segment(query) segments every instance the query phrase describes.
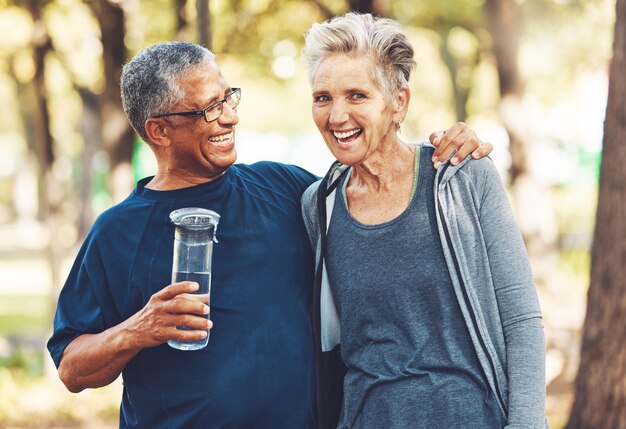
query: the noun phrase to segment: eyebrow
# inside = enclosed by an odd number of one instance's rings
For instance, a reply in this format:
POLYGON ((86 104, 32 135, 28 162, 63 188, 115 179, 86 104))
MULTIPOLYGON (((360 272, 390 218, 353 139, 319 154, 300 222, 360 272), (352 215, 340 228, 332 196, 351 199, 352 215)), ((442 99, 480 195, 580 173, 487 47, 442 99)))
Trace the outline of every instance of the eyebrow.
POLYGON ((208 103, 204 104, 204 106, 202 107, 200 107, 200 109, 204 109, 210 106, 214 103, 219 100, 222 100, 225 96, 233 91, 233 87, 229 87, 225 90, 224 94, 225 95, 220 98, 219 96, 213 96, 208 103))
POLYGON ((362 93, 366 94, 370 92, 370 90, 362 87, 360 88, 353 87, 355 88, 350 88, 345 91, 345 93, 362 93))

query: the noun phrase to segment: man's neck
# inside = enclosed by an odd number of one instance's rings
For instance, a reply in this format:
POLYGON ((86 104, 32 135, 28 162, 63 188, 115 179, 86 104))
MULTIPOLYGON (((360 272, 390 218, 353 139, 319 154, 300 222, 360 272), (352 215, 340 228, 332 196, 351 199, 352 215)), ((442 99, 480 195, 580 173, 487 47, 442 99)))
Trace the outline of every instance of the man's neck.
POLYGON ((187 175, 180 173, 174 173, 170 172, 168 173, 158 172, 144 187, 152 190, 163 191, 181 189, 207 183, 215 180, 222 176, 225 172, 225 171, 215 176, 207 177, 200 177, 196 175, 187 175))

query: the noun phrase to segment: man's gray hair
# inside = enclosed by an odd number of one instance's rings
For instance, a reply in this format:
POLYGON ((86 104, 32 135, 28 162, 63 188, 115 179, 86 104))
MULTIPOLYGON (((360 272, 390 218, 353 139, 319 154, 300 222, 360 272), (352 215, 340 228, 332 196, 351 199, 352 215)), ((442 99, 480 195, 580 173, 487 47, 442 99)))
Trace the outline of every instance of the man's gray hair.
POLYGON ((123 67, 120 86, 123 108, 133 129, 144 141, 151 144, 145 129, 145 121, 155 114, 166 113, 186 96, 177 81, 199 66, 215 61, 215 55, 205 47, 187 42, 174 41, 156 44, 143 50, 123 67))
POLYGON ((309 65, 309 79, 311 83, 318 66, 326 58, 334 54, 345 54, 357 56, 369 56, 373 61, 372 77, 375 82, 380 82, 380 87, 389 102, 398 89, 408 87, 411 71, 415 66, 414 51, 404 32, 401 27, 396 21, 386 18, 374 17, 370 14, 362 14, 351 12, 342 16, 333 18, 323 23, 314 23, 305 36, 304 60, 309 65))

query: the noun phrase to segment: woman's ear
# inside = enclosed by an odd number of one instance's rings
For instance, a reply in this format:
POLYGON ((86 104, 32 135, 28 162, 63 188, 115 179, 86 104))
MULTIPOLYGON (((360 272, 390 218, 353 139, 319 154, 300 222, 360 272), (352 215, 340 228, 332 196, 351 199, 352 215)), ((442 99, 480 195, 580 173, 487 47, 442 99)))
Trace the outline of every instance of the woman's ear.
POLYGON ((407 86, 397 91, 394 97, 394 105, 395 109, 394 118, 394 122, 399 125, 403 122, 407 113, 410 100, 411 96, 410 90, 407 86))
POLYGON ((162 118, 148 118, 145 123, 145 130, 152 144, 155 146, 164 148, 165 147, 169 147, 171 142, 170 141, 169 134, 171 131, 172 126, 166 119, 162 118))

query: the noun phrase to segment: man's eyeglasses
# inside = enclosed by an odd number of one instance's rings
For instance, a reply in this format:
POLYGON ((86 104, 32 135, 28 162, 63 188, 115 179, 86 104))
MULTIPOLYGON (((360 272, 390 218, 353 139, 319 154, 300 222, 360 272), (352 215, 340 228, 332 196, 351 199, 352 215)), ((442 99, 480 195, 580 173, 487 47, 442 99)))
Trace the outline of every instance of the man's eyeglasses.
POLYGON ((224 103, 227 103, 231 108, 235 108, 239 104, 241 97, 241 88, 232 88, 230 92, 221 100, 216 101, 204 109, 200 110, 180 112, 165 113, 152 116, 153 118, 157 118, 176 115, 183 116, 204 116, 204 118, 207 123, 217 120, 222 115, 224 103))

